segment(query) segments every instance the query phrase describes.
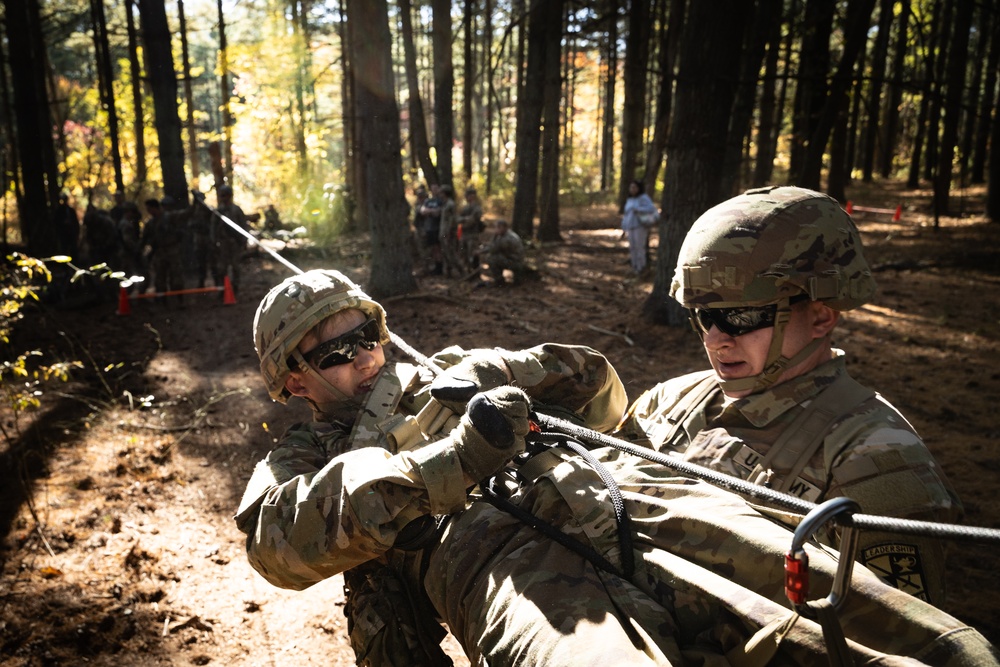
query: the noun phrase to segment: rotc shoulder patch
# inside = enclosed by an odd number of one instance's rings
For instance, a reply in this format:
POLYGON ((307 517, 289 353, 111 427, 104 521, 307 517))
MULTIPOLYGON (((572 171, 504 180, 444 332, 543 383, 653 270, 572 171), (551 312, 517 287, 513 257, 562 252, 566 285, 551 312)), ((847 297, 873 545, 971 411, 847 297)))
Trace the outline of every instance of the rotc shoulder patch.
POLYGON ((882 544, 863 549, 861 556, 862 563, 885 583, 922 600, 927 600, 925 581, 922 565, 917 547, 909 544, 882 544))

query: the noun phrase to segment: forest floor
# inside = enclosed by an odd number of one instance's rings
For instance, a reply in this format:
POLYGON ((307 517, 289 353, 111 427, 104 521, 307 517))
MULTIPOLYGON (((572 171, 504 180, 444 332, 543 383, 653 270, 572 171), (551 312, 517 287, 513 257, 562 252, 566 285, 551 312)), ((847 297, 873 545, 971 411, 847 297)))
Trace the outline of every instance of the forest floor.
MULTIPOLYGON (((0 665, 351 665, 339 576, 300 593, 273 588, 250 569, 232 517, 252 468, 288 424, 308 417, 304 405, 288 408, 270 402, 259 378, 251 335, 252 316, 262 295, 289 272, 266 254, 245 258, 237 304, 223 306, 220 295, 188 296, 182 306, 135 302, 129 315, 116 316, 116 299, 80 308, 38 309, 20 326, 16 343, 84 361, 85 369, 44 394, 42 410, 19 419, 2 412, 3 432, 21 435, 0 445, 0 665)), ((881 289, 873 303, 846 315, 835 342, 847 351, 852 375, 880 391, 914 423, 962 496, 968 525, 1000 528, 1000 424, 995 403, 1000 395, 1000 225, 985 222, 982 190, 956 193, 952 207, 967 214, 942 218, 936 230, 929 214, 929 193, 906 191, 892 183, 849 191, 857 206, 904 208, 899 223, 887 215, 856 215, 881 289)), ((614 210, 606 206, 564 210, 564 242, 531 250, 541 281, 506 289, 472 289, 472 284, 426 276, 415 294, 385 301, 391 329, 425 354, 449 344, 521 348, 547 341, 587 344, 607 353, 633 398, 658 381, 707 366, 697 339, 688 329, 650 326, 638 314, 652 283, 632 279, 614 210)), ((948 561, 949 596, 944 608, 1000 643, 1000 554, 992 547, 954 543, 948 561)), ((303 268, 335 267, 364 283, 368 249, 364 240, 353 240, 324 251, 286 248, 286 257, 303 268)), ((461 649, 451 642, 448 650, 464 665, 461 649)))

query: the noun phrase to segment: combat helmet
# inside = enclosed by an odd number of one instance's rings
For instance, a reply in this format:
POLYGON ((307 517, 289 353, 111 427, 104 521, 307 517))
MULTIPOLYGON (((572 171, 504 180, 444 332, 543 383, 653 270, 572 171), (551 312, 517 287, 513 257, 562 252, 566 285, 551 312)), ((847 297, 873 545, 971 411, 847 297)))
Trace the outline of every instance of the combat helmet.
MULTIPOLYGON (((670 292, 672 297, 687 308, 730 308, 777 305, 775 330, 768 359, 768 368, 756 379, 755 390, 773 383, 784 368, 797 363, 816 347, 807 348, 790 360, 780 356, 784 327, 790 316, 790 301, 807 297, 839 311, 854 309, 869 301, 877 288, 870 267, 863 255, 862 242, 857 227, 836 200, 824 194, 803 188, 783 186, 754 189, 711 208, 696 220, 682 244, 670 292)), ((733 381, 745 386, 751 378, 733 381)))
POLYGON ((356 308, 377 321, 380 331, 380 344, 387 344, 390 339, 383 308, 339 271, 317 269, 290 277, 271 289, 258 306, 253 325, 255 349, 260 360, 260 369, 269 393, 274 400, 284 403, 291 397, 284 384, 293 368, 299 366, 309 368, 296 347, 307 333, 329 316, 346 309, 356 308))

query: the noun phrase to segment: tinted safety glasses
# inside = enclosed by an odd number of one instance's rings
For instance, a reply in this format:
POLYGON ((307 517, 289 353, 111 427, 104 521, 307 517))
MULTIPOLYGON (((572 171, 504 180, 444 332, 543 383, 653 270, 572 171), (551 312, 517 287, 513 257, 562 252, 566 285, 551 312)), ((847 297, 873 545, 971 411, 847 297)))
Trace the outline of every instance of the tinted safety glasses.
POLYGON ((306 361, 320 370, 352 362, 358 356, 358 345, 371 352, 379 343, 382 334, 377 320, 373 318, 348 332, 324 342, 302 356, 306 361))
MULTIPOLYGON (((776 303, 767 305, 725 308, 688 308, 693 328, 701 336, 706 335, 714 324, 721 332, 730 336, 737 337, 761 329, 774 326, 778 307, 776 303)), ((793 304, 808 300, 808 295, 800 295, 790 299, 788 303, 793 304)))

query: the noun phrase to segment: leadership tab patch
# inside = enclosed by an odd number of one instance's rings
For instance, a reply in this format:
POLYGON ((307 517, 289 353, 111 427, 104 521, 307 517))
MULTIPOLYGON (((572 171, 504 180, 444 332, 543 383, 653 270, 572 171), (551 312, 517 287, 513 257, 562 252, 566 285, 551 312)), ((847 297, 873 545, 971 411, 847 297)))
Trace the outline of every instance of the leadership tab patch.
POLYGON ((883 544, 863 549, 861 556, 862 563, 882 580, 891 586, 922 600, 927 600, 927 594, 923 570, 918 551, 914 545, 904 544, 883 544))

